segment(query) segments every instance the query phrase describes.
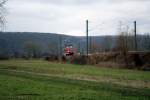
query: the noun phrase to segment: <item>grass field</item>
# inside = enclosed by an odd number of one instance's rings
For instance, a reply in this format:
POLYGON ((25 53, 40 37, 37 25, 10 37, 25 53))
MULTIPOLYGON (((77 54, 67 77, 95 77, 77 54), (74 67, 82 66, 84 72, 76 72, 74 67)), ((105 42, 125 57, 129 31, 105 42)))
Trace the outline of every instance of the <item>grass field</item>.
POLYGON ((0 61, 0 100, 150 100, 150 72, 139 71, 135 70, 115 69, 101 68, 90 66, 85 65, 85 66, 66 64, 63 64, 53 63, 45 61, 39 60, 31 60, 27 61, 23 60, 10 60, 6 61, 0 61))

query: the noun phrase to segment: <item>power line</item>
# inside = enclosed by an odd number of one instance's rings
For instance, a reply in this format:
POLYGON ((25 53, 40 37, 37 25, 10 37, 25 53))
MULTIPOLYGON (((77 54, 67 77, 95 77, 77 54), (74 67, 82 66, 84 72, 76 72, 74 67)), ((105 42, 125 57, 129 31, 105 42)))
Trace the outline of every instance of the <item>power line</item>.
POLYGON ((88 30, 91 31, 92 31, 98 28, 104 24, 105 23, 102 23, 97 25, 91 29, 88 30))

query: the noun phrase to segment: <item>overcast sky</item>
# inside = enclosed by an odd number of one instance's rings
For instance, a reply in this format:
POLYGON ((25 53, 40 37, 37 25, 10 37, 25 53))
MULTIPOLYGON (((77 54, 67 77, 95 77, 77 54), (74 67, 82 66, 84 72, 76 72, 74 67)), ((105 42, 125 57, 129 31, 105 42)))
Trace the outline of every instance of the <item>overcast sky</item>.
POLYGON ((71 35, 81 36, 85 35, 85 20, 88 19, 89 21, 89 25, 90 35, 113 35, 117 34, 120 20, 122 23, 125 30, 127 25, 129 26, 129 30, 133 30, 133 21, 136 20, 137 22, 138 33, 141 33, 150 32, 150 0, 8 0, 6 7, 8 11, 6 19, 7 20, 6 27, 6 31, 28 32, 42 32, 57 33, 71 35))

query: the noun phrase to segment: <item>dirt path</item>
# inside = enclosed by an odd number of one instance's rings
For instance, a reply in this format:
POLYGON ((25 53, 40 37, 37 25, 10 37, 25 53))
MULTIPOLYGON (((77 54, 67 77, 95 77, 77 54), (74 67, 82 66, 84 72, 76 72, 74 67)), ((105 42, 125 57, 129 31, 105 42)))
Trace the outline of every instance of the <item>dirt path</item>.
POLYGON ((83 75, 70 75, 54 74, 48 74, 33 72, 18 70, 16 70, 12 69, 14 70, 6 69, 0 69, 0 72, 4 71, 7 72, 23 73, 26 74, 37 75, 49 77, 54 77, 65 78, 79 80, 89 81, 100 82, 104 82, 111 83, 123 86, 127 86, 135 88, 150 88, 150 83, 149 81, 133 80, 125 80, 117 79, 109 77, 102 77, 83 75))

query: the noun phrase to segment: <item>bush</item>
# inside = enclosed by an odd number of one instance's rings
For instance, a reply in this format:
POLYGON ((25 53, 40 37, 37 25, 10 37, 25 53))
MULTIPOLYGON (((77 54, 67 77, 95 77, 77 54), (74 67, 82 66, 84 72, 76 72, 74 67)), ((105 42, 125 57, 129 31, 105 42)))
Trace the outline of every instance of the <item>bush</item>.
POLYGON ((71 61, 75 64, 81 64, 82 65, 87 64, 87 57, 83 55, 81 56, 75 56, 73 57, 73 61, 71 61))
POLYGON ((49 56, 46 56, 45 59, 47 61, 58 61, 58 57, 53 55, 49 56))
POLYGON ((150 63, 146 63, 148 64, 143 65, 141 69, 142 70, 146 71, 150 71, 150 63))
POLYGON ((8 60, 9 58, 9 56, 4 55, 6 56, 2 55, 0 55, 0 60, 8 60))

